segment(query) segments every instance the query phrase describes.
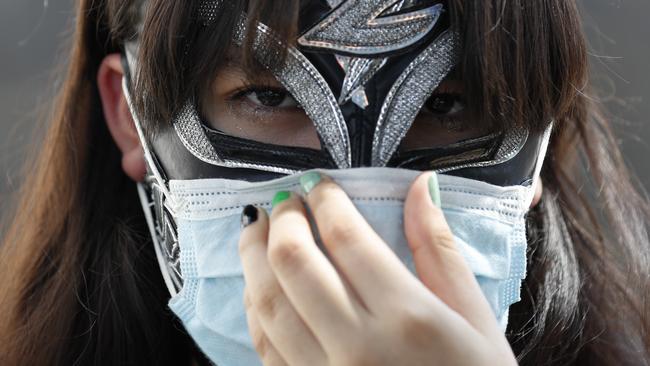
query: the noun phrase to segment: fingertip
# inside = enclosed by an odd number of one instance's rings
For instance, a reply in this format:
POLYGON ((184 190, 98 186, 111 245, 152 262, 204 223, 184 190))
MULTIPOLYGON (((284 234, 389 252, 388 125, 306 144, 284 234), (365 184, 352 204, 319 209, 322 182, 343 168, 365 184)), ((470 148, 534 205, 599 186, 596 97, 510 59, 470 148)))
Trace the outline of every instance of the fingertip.
POLYGON ((301 186, 305 196, 305 200, 312 209, 315 209, 322 200, 326 198, 333 199, 339 202, 344 202, 349 199, 347 195, 339 185, 330 177, 324 174, 311 172, 301 177, 301 186))
POLYGON ((410 187, 405 203, 405 214, 412 218, 421 218, 422 215, 417 214, 430 211, 437 215, 442 215, 440 193, 437 174, 433 172, 426 172, 417 177, 410 187))
POLYGON ((272 206, 273 210, 282 203, 292 198, 292 193, 288 191, 277 191, 272 200, 272 206))
POLYGON ((269 221, 274 222, 281 215, 290 211, 296 211, 304 215, 304 204, 301 196, 295 192, 285 191, 280 191, 275 194, 272 203, 272 208, 269 217, 269 221))
POLYGON ((311 192, 318 188, 318 189, 322 189, 323 187, 334 186, 338 187, 338 185, 332 178, 327 175, 317 171, 310 171, 305 173, 300 177, 299 181, 302 193, 305 197, 309 196, 311 192))
POLYGON ((438 175, 433 171, 429 176, 427 183, 428 187, 428 191, 432 202, 436 207, 441 207, 440 189, 439 188, 438 175))
POLYGON ((443 236, 445 237, 450 236, 449 229, 442 210, 440 206, 440 196, 436 173, 428 172, 420 175, 413 183, 407 195, 404 208, 404 227, 406 236, 412 250, 416 250, 420 245, 425 245, 432 240, 433 237, 443 236))
POLYGON ((242 230, 246 229, 250 226, 261 226, 265 225, 268 221, 268 215, 265 209, 263 208, 252 205, 247 205, 243 208, 240 221, 242 230))
POLYGON ((268 237, 268 216, 265 209, 252 205, 246 205, 242 211, 241 216, 241 231, 239 243, 239 250, 240 254, 243 253, 246 248, 259 245, 265 245, 268 237))
POLYGON ((246 205, 242 211, 240 221, 242 229, 243 229, 253 224, 258 221, 259 217, 259 213, 257 207, 256 207, 252 205, 246 205))
POLYGON ((311 172, 307 172, 300 177, 300 184, 302 191, 307 196, 316 186, 322 182, 324 175, 318 172, 313 171, 311 172))

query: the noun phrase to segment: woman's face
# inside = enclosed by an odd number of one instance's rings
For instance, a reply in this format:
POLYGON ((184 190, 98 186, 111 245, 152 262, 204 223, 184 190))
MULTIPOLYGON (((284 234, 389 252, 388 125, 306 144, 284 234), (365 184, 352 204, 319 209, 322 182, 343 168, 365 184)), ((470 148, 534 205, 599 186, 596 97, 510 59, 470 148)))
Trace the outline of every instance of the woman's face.
MULTIPOLYGON (((389 167, 417 170, 462 171, 462 175, 498 185, 529 184, 537 159, 537 152, 543 143, 543 132, 530 135, 530 131, 497 129, 487 122, 470 117, 464 85, 456 66, 460 58, 460 37, 449 24, 446 2, 436 2, 425 10, 407 1, 399 3, 402 8, 382 8, 381 21, 365 19, 378 16, 354 2, 338 2, 330 9, 316 9, 313 14, 300 14, 314 20, 301 23, 300 36, 283 44, 277 42, 273 30, 260 23, 253 35, 252 48, 244 52, 241 45, 246 44, 237 31, 230 45, 192 45, 205 48, 196 54, 210 54, 210 48, 228 50, 204 93, 186 101, 183 109, 169 125, 174 127, 159 141, 153 141, 152 146, 169 179, 236 177, 247 180, 264 180, 275 174, 289 174, 311 169, 370 167, 389 167), (331 31, 328 27, 344 18, 349 22, 361 22, 351 30, 342 28, 320 40, 321 35, 331 31), (287 57, 277 65, 270 65, 280 52, 266 44, 287 48, 287 57), (346 19, 351 15, 338 12, 345 7, 355 19, 346 19), (254 71, 246 68, 253 61, 258 64, 254 71), (412 12, 419 16, 403 17, 412 12)), ((372 7, 386 7, 386 3, 376 2, 372 7)))
MULTIPOLYGON (((495 131, 469 117, 463 82, 453 72, 458 57, 459 37, 452 29, 432 26, 414 47, 395 46, 394 52, 359 56, 339 53, 333 44, 317 51, 298 42, 288 49, 287 61, 276 67, 262 64, 269 52, 254 41, 253 56, 263 67, 255 71, 247 69, 240 48, 232 48, 205 94, 186 102, 182 112, 149 141, 143 140, 150 175, 140 191, 165 281, 172 295, 193 279, 194 267, 185 268, 181 257, 195 252, 191 249, 184 254, 178 248, 210 248, 204 252, 196 252, 196 269, 202 264, 201 275, 220 277, 220 267, 212 263, 229 263, 238 256, 235 252, 224 252, 240 233, 239 212, 232 214, 245 204, 254 203, 269 207, 279 203, 268 194, 280 184, 284 190, 302 183, 305 171, 325 167, 357 189, 355 197, 376 204, 368 209, 375 226, 385 231, 383 236, 403 249, 403 214, 397 202, 402 202, 414 171, 445 169, 452 171, 444 188, 448 194, 462 196, 456 205, 469 216, 458 215, 456 226, 479 221, 470 215, 482 212, 508 213, 514 206, 522 217, 530 202, 531 182, 538 173, 548 134, 511 131, 495 131), (516 205, 511 196, 496 193, 510 190, 517 192, 516 205), (348 169, 368 166, 379 168, 406 168, 412 171, 393 169, 348 169), (483 193, 486 183, 493 185, 483 193), (215 260, 204 260, 211 255, 215 260)), ((485 242, 486 236, 481 227, 491 230, 498 226, 488 223, 474 230, 466 242, 485 242)), ((432 180, 421 190, 433 198, 440 195, 439 185, 432 180)), ((236 298, 229 287, 205 295, 220 298, 236 298)), ((392 24, 406 37, 411 37, 407 27, 400 28, 401 11, 392 24)), ((439 4, 427 15, 434 26, 441 14, 439 4)), ((226 313, 217 314, 227 321, 243 318, 226 313)), ((204 299, 210 314, 215 315, 210 299, 204 299)), ((271 32, 260 24, 258 33, 268 36, 271 32)), ((525 262, 524 252, 520 250, 518 262, 525 262)), ((496 233, 499 238, 510 231, 505 229, 496 233)), ((227 324, 219 318, 210 324, 227 324)))

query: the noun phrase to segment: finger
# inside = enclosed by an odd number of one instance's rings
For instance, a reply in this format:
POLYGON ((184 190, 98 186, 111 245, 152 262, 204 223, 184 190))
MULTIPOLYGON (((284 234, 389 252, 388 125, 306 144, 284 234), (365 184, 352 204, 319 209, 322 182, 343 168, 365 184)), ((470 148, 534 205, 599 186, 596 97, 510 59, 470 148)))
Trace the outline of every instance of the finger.
POLYGON ((269 220, 265 211, 248 205, 244 210, 242 216, 242 221, 246 226, 242 231, 239 246, 246 284, 249 303, 253 306, 259 324, 276 349, 289 364, 296 365, 320 365, 325 358, 324 352, 314 336, 300 317, 284 293, 268 262, 267 255, 267 247, 269 224, 269 220))
POLYGON ((414 285, 421 286, 395 254, 383 241, 362 216, 344 191, 333 181, 327 177, 311 171, 301 177, 301 184, 306 196, 306 201, 311 211, 323 244, 332 259, 367 307, 377 310, 390 303, 386 299, 387 292, 398 297, 414 285))
POLYGON ((247 307, 247 321, 250 334, 256 351, 265 366, 283 366, 287 364, 280 354, 275 348, 266 335, 260 325, 259 320, 255 312, 251 307, 247 307))
POLYGON ((278 192, 270 220, 268 257, 270 265, 287 297, 301 317, 314 334, 327 353, 339 344, 341 339, 350 333, 350 327, 359 324, 360 307, 348 292, 342 279, 335 269, 315 243, 302 201, 296 194, 287 196, 282 192, 278 192), (286 199, 280 203, 277 198, 284 195, 286 199))
POLYGON ((428 288, 452 309, 462 316, 483 335, 493 334, 495 330, 500 334, 496 320, 489 305, 482 292, 474 275, 461 253, 457 250, 453 235, 445 219, 442 210, 433 202, 440 199, 437 183, 437 177, 431 173, 421 175, 415 180, 407 196, 404 211, 404 218, 405 232, 413 257, 418 276, 423 283, 428 288))

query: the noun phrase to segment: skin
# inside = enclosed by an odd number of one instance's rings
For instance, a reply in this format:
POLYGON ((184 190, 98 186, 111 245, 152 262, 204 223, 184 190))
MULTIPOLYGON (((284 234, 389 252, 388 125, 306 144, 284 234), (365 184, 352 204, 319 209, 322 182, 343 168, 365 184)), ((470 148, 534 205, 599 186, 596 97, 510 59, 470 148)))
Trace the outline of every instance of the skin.
POLYGON ((366 222, 343 191, 331 180, 325 179, 303 198, 296 195, 274 207, 270 217, 259 209, 259 220, 243 230, 240 241, 240 253, 247 285, 245 299, 250 330, 256 348, 265 365, 515 365, 515 358, 472 272, 459 252, 441 210, 432 203, 427 187, 428 173, 422 175, 414 182, 405 203, 405 231, 414 259, 418 277, 413 276, 398 258, 366 222), (308 205, 329 258, 316 245, 306 212, 308 205))
MULTIPOLYGON (((276 206, 270 215, 259 209, 259 219, 242 231, 239 246, 247 286, 244 301, 247 309, 248 325, 257 351, 265 365, 507 365, 516 364, 513 354, 480 289, 473 274, 456 248, 442 211, 431 202, 427 186, 428 172, 414 181, 407 198, 404 211, 405 233, 415 261, 417 276, 413 276, 362 217, 342 190, 327 177, 308 194, 296 195, 276 206), (306 206, 311 210, 329 258, 316 246, 306 214, 306 206)), ((142 181, 146 171, 143 151, 121 87, 123 73, 119 53, 106 56, 99 69, 97 79, 107 127, 123 155, 122 166, 125 173, 135 181, 142 181)), ((532 207, 541 199, 542 185, 538 184, 532 207)))
POLYGON ((104 59, 98 71, 97 81, 105 119, 108 128, 117 146, 122 153, 122 168, 127 175, 136 182, 142 182, 147 171, 143 152, 135 125, 122 89, 122 81, 124 74, 119 54, 111 54, 104 59))

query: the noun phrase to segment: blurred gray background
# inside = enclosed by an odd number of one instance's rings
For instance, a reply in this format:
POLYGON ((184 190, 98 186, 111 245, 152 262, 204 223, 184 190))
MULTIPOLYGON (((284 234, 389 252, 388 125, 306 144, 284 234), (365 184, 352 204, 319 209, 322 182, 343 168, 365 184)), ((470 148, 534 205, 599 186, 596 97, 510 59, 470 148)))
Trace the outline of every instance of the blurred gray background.
MULTIPOLYGON (((0 131, 0 216, 9 196, 18 188, 20 179, 19 168, 23 162, 34 132, 42 130, 37 123, 46 113, 46 106, 56 88, 57 66, 64 63, 74 14, 72 0, 0 0, 0 131)), ((650 10, 650 2, 643 0, 581 0, 585 29, 589 37, 594 83, 598 89, 598 96, 607 107, 626 157, 646 188, 650 188, 650 74, 650 26, 647 21, 650 10)))

